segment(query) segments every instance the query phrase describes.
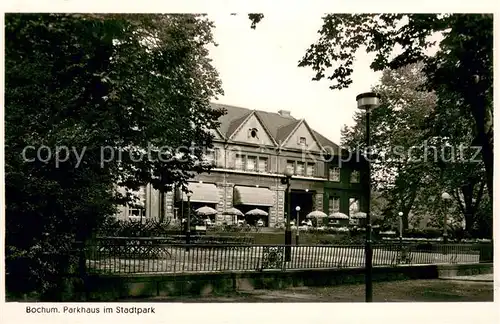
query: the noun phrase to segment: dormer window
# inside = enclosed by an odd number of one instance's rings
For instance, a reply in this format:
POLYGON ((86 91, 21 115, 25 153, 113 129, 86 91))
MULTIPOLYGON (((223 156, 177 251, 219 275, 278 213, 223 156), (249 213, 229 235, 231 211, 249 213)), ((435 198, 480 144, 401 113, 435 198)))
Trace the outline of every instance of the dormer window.
POLYGON ((249 130, 249 137, 254 138, 259 138, 257 137, 258 135, 258 130, 255 128, 253 128, 249 130))
POLYGON ((299 143, 300 145, 304 145, 305 146, 307 144, 306 139, 305 137, 299 137, 299 143))

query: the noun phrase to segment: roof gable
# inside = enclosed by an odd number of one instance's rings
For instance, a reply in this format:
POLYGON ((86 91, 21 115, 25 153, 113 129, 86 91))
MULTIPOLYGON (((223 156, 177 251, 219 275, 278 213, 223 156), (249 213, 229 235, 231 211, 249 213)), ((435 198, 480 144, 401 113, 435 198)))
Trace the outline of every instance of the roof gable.
POLYGON ((222 135, 218 129, 210 129, 210 134, 213 136, 213 140, 218 141, 224 140, 224 136, 222 135))
MULTIPOLYGON (((245 108, 239 107, 216 103, 211 103, 211 106, 216 109, 225 109, 226 113, 219 118, 220 125, 218 131, 227 138, 234 133, 235 130, 242 125, 247 118, 253 113, 259 120, 268 134, 275 143, 283 143, 301 121, 291 116, 283 116, 277 113, 258 110, 252 110, 245 108)), ((311 135, 317 142, 322 147, 330 153, 340 153, 340 147, 336 144, 314 130, 310 129, 306 122, 306 126, 310 131, 311 135)))
POLYGON ((226 133, 226 138, 230 139, 234 134, 250 116, 252 113, 251 111, 246 114, 234 120, 230 123, 226 133))
MULTIPOLYGON (((226 113, 219 118, 220 125, 219 130, 221 134, 227 137, 227 133, 229 132, 230 127, 235 120, 241 119, 242 122, 246 116, 252 112, 248 109, 239 107, 230 106, 216 103, 210 103, 211 107, 215 109, 224 109, 226 113)), ((236 125, 232 127, 237 127, 237 125, 236 125)))
POLYGON ((282 148, 297 149, 311 151, 321 152, 323 149, 321 145, 305 121, 306 120, 300 120, 295 126, 295 127, 289 134, 282 144, 282 148), (304 144, 301 143, 301 139, 305 140, 304 144))
POLYGON ((295 129, 297 126, 301 121, 302 120, 296 120, 286 125, 279 128, 278 128, 277 132, 276 141, 281 144, 285 142, 285 141, 295 129))
POLYGON ((286 126, 297 121, 296 119, 290 116, 288 118, 280 115, 281 114, 262 111, 256 111, 256 113, 259 117, 262 122, 268 129, 271 134, 278 143, 278 132, 279 128, 286 126))
POLYGON ((243 122, 238 121, 239 125, 237 129, 227 138, 236 142, 242 142, 270 146, 275 146, 276 144, 273 138, 269 133, 257 115, 253 111, 250 115, 245 118, 243 122))

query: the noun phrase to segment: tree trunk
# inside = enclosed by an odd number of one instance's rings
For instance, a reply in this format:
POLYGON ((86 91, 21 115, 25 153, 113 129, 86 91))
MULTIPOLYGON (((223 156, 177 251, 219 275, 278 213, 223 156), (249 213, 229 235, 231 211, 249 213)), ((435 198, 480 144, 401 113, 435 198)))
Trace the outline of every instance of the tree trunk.
POLYGON ((481 142, 483 161, 485 166, 488 194, 491 200, 493 201, 493 162, 494 158, 493 153, 493 131, 491 130, 486 133, 482 134, 482 138, 481 142))
POLYGON ((473 230, 475 219, 476 218, 474 214, 472 213, 467 213, 467 211, 464 215, 465 221, 465 231, 467 234, 471 234, 473 230))
POLYGON ((472 97, 473 90, 471 89, 468 96, 464 97, 471 107, 471 112, 474 118, 476 125, 476 137, 477 143, 481 148, 482 158, 485 168, 486 182, 490 199, 493 201, 493 165, 494 161, 493 142, 493 117, 492 112, 489 108, 488 102, 484 96, 472 97))

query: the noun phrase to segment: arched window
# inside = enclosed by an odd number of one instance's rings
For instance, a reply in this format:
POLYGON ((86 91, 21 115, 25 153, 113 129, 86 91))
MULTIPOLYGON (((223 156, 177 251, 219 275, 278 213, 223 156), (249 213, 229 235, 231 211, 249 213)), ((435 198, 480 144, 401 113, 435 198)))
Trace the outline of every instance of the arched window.
POLYGON ((251 128, 253 129, 249 129, 249 137, 254 138, 258 138, 258 130, 255 128, 251 128))

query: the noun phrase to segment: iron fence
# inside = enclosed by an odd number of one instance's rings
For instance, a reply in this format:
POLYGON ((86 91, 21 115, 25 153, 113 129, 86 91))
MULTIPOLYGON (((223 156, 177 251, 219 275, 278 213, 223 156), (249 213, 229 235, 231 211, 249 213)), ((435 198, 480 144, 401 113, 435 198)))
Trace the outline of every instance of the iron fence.
MULTIPOLYGON (((99 244, 87 246, 85 254, 87 273, 171 273, 210 272, 251 271, 306 269, 331 268, 364 268, 364 245, 306 245, 292 246, 291 262, 284 262, 284 245, 217 244, 180 244, 172 243, 165 239, 135 239, 103 241, 99 244)), ((427 264, 442 264, 492 262, 492 244, 485 245, 469 244, 408 244, 385 243, 373 245, 373 266, 393 266, 427 264)))

